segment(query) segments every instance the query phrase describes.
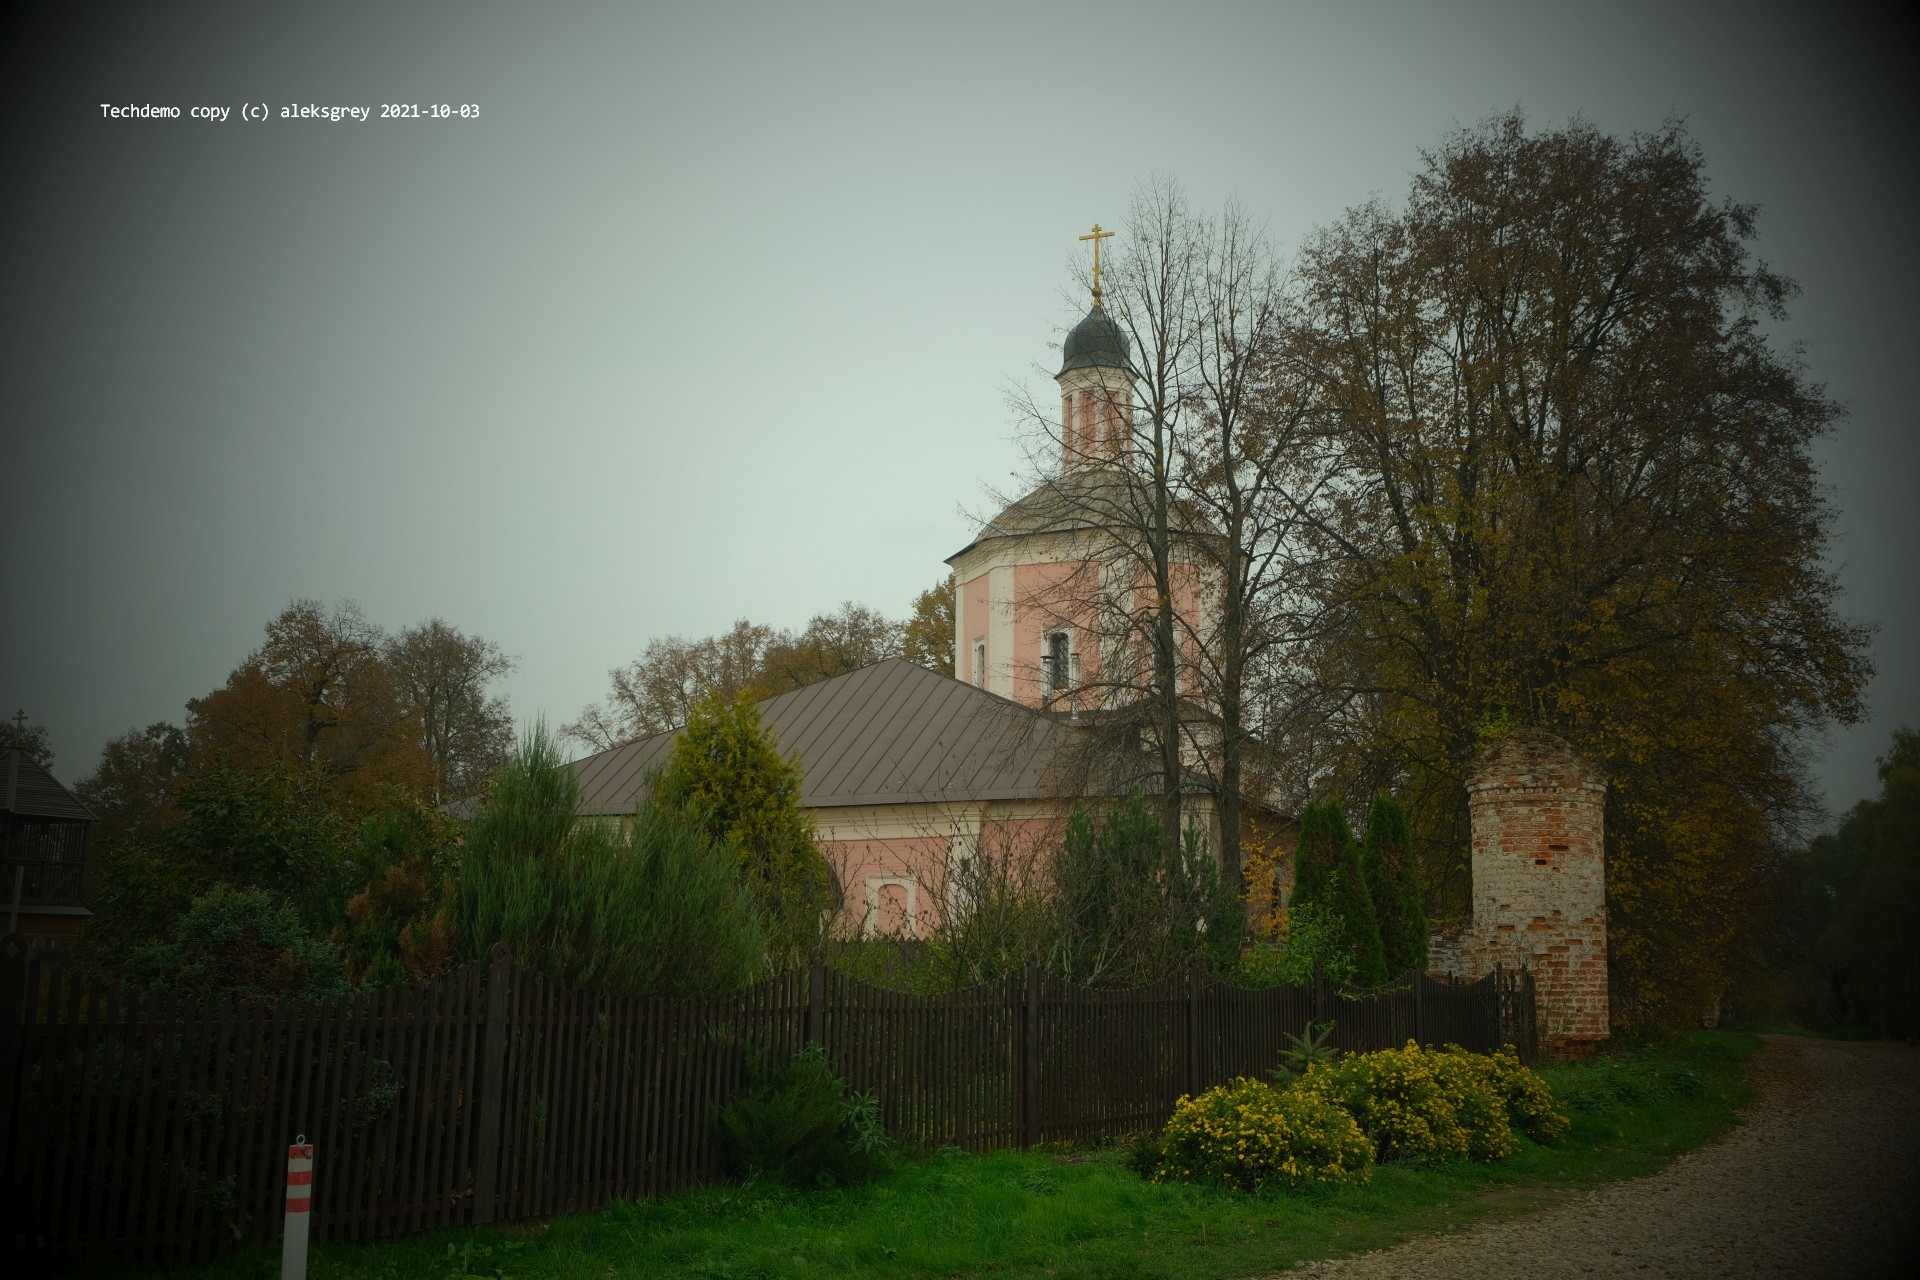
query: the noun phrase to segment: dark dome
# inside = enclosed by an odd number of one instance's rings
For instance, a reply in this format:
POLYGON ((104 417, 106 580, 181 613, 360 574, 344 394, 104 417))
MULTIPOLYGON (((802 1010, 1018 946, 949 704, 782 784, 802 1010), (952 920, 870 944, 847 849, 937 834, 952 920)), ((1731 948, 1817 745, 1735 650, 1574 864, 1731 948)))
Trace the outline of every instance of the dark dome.
POLYGON ((1075 369, 1101 366, 1130 370, 1130 341, 1118 326, 1097 303, 1086 317, 1071 330, 1063 345, 1063 363, 1060 373, 1075 369))

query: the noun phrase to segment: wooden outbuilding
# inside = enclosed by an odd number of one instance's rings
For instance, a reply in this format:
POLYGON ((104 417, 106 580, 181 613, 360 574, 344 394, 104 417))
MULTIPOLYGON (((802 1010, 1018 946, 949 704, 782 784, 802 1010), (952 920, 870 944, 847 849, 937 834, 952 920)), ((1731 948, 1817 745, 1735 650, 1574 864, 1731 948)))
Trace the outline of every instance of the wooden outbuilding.
POLYGON ((85 904, 85 874, 88 838, 95 816, 43 767, 19 748, 0 749, 0 901, 7 911, 6 932, 62 940, 78 938, 91 914, 85 904))

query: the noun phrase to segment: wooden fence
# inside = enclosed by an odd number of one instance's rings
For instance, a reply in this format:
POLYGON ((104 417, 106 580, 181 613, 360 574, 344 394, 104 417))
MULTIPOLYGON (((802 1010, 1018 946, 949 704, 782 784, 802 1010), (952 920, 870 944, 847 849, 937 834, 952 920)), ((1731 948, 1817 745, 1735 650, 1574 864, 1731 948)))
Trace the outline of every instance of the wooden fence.
POLYGON ((312 1230, 316 1242, 388 1237, 436 1227, 530 1218, 659 1194, 720 1176, 713 1112, 743 1084, 750 1053, 776 1060, 818 1042, 853 1088, 876 1094, 888 1133, 908 1145, 979 1150, 1128 1133, 1162 1124, 1179 1095, 1273 1067, 1291 1035, 1331 1018, 1338 1047, 1360 1051, 1415 1041, 1493 1049, 1533 992, 1524 972, 1454 986, 1416 973, 1380 993, 1348 998, 1326 984, 1243 991, 1197 972, 1132 991, 1089 990, 1039 972, 931 997, 880 990, 820 964, 765 981, 732 999, 677 1003, 604 998, 564 988, 501 957, 421 986, 357 993, 334 1001, 237 1007, 92 981, 13 937, 0 942, 0 1164, 7 1183, 1 1240, 9 1252, 130 1263, 195 1263, 236 1244, 277 1240, 281 1231, 285 1147, 299 1136, 316 1145, 312 1230))

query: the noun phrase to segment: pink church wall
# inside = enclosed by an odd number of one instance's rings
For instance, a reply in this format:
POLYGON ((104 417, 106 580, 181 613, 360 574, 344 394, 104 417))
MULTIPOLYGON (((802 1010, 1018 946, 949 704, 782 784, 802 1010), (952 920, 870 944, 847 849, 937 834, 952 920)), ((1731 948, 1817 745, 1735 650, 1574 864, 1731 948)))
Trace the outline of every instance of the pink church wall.
POLYGON ((1025 705, 1039 707, 1045 702, 1045 675, 1041 660, 1045 650, 1045 636, 1065 624, 1073 629, 1073 647, 1080 657, 1080 680, 1084 685, 1096 682, 1099 646, 1094 638, 1099 583, 1097 567, 1087 562, 1027 564, 1015 567, 1014 668, 1013 698, 1025 705))
MULTIPOLYGON (((962 649, 958 663, 960 677, 967 683, 984 685, 983 674, 972 669, 975 638, 990 636, 990 621, 989 574, 984 572, 964 583, 960 592, 961 624, 960 628, 962 649)), ((992 663, 991 643, 989 639, 988 665, 992 663)))
MULTIPOLYGON (((952 844, 948 835, 915 835, 883 838, 820 840, 821 850, 838 877, 845 897, 831 927, 838 936, 856 936, 865 925, 868 877, 911 877, 914 882, 915 936, 926 937, 943 922, 950 889, 948 879, 952 844)), ((988 860, 995 872, 1023 884, 1035 876, 1044 878, 1064 835, 1065 815, 1034 817, 988 817, 980 821, 978 855, 988 860)), ((878 930, 899 936, 905 933, 907 897, 903 892, 894 906, 886 885, 882 885, 878 930)), ((925 826, 932 828, 945 825, 945 820, 929 813, 925 826)), ((816 810, 816 821, 825 816, 816 810)))
POLYGON ((838 875, 845 895, 842 907, 835 920, 834 931, 847 936, 858 932, 865 919, 867 882, 869 876, 910 876, 915 880, 918 918, 917 936, 925 937, 941 921, 940 900, 943 896, 950 841, 944 836, 916 836, 874 839, 820 841, 821 850, 838 875))

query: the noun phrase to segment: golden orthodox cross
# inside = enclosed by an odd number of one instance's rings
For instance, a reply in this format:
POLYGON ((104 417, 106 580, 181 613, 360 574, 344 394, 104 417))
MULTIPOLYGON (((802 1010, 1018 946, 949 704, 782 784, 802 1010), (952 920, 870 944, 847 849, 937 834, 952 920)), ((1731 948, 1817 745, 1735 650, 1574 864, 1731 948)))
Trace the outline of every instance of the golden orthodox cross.
POLYGON ((1100 241, 1106 238, 1111 238, 1115 233, 1109 230, 1103 231, 1100 225, 1095 223, 1090 234, 1079 235, 1079 241, 1093 241, 1093 259, 1092 292, 1095 305, 1100 303, 1102 295, 1100 279, 1100 241))

